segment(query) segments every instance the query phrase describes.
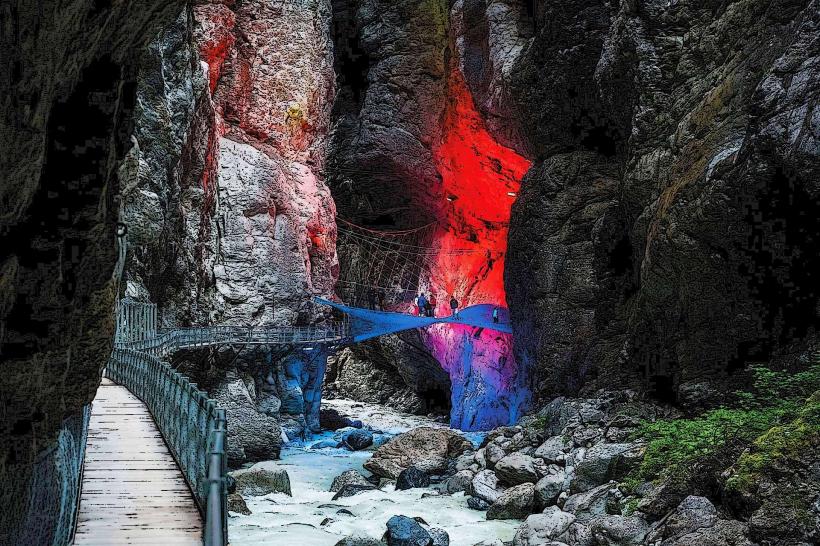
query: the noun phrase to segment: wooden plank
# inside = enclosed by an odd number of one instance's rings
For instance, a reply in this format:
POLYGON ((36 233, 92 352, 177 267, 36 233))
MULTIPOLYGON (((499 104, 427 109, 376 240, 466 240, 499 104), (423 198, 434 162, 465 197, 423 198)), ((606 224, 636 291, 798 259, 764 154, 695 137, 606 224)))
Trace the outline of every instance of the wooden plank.
POLYGON ((93 405, 84 465, 83 481, 75 544, 90 546, 95 545, 140 544, 185 545, 201 544, 202 521, 191 493, 184 479, 145 406, 127 390, 108 381, 103 381, 93 405))

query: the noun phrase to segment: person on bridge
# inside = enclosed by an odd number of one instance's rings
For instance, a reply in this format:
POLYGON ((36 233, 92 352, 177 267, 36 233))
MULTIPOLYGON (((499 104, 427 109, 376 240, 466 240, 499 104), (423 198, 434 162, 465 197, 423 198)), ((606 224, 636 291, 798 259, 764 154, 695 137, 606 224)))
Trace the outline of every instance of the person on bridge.
POLYGON ((381 311, 385 311, 385 305, 386 295, 383 289, 378 290, 378 309, 381 311))
POLYGON ((435 317, 435 312, 437 304, 437 300, 435 294, 431 294, 429 301, 429 311, 428 316, 431 317, 435 317))
POLYGON ((372 288, 368 291, 368 305, 369 309, 374 310, 376 309, 376 290, 372 288))
POLYGON ((418 312, 418 316, 423 316, 426 312, 427 300, 423 293, 420 293, 416 300, 416 303, 418 312))
POLYGON ((456 299, 454 295, 452 295, 450 301, 450 305, 452 312, 452 316, 458 318, 458 311, 459 303, 457 299, 456 299))
POLYGON ((495 307, 493 310, 492 316, 494 324, 498 324, 499 322, 499 307, 495 307))

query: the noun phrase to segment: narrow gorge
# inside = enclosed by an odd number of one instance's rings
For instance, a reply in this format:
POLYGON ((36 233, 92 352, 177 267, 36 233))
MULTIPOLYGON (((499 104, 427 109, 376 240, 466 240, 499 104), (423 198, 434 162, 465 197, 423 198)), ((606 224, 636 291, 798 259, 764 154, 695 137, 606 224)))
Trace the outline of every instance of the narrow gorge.
POLYGON ((309 546, 808 546, 820 541, 820 6, 818 0, 184 0, 170 1, 12 0, 0 6, 0 341, 2 430, 0 544, 189 543, 192 532, 208 544, 301 544, 309 546), (116 431, 100 394, 115 384, 129 389, 150 415, 184 491, 166 507, 152 486, 98 517, 88 495, 97 491, 95 445, 116 431), (179 502, 199 520, 202 528, 173 527, 179 502), (154 520, 171 527, 142 536, 154 520), (145 386, 166 376, 178 386, 145 386))

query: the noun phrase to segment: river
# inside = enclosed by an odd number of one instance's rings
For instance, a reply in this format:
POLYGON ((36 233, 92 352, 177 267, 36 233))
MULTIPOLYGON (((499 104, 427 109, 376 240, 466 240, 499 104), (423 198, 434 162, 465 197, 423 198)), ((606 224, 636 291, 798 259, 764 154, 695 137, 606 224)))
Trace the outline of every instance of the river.
MULTIPOLYGON (((431 488, 396 491, 392 486, 333 501, 334 493, 328 492, 334 477, 351 468, 363 472, 362 464, 371 456, 371 451, 353 452, 338 448, 309 449, 316 442, 334 437, 332 432, 325 432, 305 442, 292 442, 285 447, 276 465, 288 471, 293 497, 281 494, 245 498, 252 515, 246 516, 230 513, 229 525, 231 543, 236 546, 269 544, 303 546, 333 546, 345 536, 358 536, 379 539, 384 534, 386 521, 393 515, 421 517, 432 527, 440 527, 449 533, 451 546, 472 546, 486 541, 489 545, 494 539, 511 540, 519 521, 486 521, 485 513, 467 508, 467 499, 463 493, 452 495, 431 495, 431 488), (337 512, 344 509, 353 515, 337 512)), ((366 427, 378 432, 374 434, 377 446, 397 434, 419 426, 446 427, 442 423, 426 417, 403 414, 384 407, 343 400, 331 400, 323 403, 324 407, 335 408, 341 413, 363 421, 366 427)), ((481 441, 481 433, 464 434, 475 444, 481 441)))

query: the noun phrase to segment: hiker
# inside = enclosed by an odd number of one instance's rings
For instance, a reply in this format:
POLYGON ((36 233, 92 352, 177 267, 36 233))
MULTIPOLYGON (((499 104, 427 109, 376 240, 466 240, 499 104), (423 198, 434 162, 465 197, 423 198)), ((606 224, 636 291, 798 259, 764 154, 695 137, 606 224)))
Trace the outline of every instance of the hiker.
POLYGON ((423 293, 420 293, 416 300, 417 309, 418 311, 418 316, 423 316, 426 310, 427 301, 423 293))
POLYGON ((430 310, 429 316, 431 317, 435 317, 435 312, 437 304, 437 300, 435 295, 431 294, 429 302, 430 310))
POLYGON ((496 324, 500 323, 499 322, 499 308, 497 307, 495 307, 492 314, 493 322, 496 324))
POLYGON ((455 296, 453 295, 450 300, 450 305, 452 312, 452 316, 457 318, 458 316, 458 311, 459 303, 455 296))
POLYGON ((368 292, 368 305, 369 309, 374 310, 376 309, 376 294, 375 289, 370 289, 368 292))

